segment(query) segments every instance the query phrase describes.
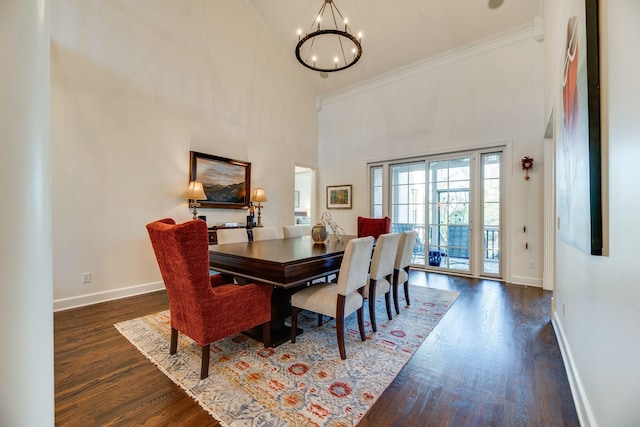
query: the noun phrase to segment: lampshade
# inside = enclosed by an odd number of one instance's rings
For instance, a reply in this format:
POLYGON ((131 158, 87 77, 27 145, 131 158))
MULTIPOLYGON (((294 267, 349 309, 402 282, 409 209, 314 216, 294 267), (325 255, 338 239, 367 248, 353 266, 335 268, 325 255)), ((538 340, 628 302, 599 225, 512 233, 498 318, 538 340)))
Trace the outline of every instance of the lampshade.
POLYGON ((251 199, 252 202, 264 202, 268 201, 265 194, 264 189, 260 187, 256 187, 254 191, 252 196, 251 199))
POLYGON ((196 181, 190 181, 188 189, 184 196, 185 199, 196 200, 206 200, 207 198, 203 188, 203 183, 196 181))

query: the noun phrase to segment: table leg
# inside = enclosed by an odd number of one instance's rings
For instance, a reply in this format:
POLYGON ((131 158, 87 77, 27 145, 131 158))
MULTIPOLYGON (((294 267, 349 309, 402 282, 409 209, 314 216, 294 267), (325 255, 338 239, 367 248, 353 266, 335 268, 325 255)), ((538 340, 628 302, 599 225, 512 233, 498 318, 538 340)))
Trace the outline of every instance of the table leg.
MULTIPOLYGON (((296 290, 286 290, 279 287, 274 287, 271 302, 271 343, 274 348, 290 340, 290 335, 291 327, 285 324, 285 319, 291 315, 290 300, 291 296, 296 290)), ((245 334, 263 343, 262 336, 262 327, 256 327, 246 331, 245 334)), ((299 335, 304 331, 298 327, 296 335, 299 335)))

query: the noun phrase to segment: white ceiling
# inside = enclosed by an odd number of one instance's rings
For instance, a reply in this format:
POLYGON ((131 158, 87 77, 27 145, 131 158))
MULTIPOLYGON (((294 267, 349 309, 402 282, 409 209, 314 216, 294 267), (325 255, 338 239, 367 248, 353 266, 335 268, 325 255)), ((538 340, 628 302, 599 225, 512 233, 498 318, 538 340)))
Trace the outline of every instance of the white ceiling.
MULTIPOLYGON (((341 13, 348 18, 353 32, 363 31, 362 47, 363 51, 360 61, 350 68, 342 71, 330 73, 326 79, 321 78, 319 73, 300 66, 319 95, 324 95, 360 82, 409 65, 433 56, 526 24, 532 23, 535 17, 541 15, 541 0, 504 0, 498 8, 490 8, 489 4, 499 4, 501 0, 334 0, 341 13)), ((295 48, 297 41, 296 29, 300 28, 306 32, 325 0, 248 0, 257 13, 271 30, 282 47, 295 59, 295 48)))

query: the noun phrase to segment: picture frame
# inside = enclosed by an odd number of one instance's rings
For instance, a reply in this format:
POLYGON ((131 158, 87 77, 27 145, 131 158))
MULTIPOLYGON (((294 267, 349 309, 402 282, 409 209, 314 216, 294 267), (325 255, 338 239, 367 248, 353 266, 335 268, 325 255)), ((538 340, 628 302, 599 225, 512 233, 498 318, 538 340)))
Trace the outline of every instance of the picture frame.
POLYGON ((202 182, 207 199, 199 201, 201 208, 243 209, 248 207, 250 203, 250 193, 251 163, 198 152, 190 151, 190 180, 202 182))
POLYGON ((336 186, 326 186, 326 209, 352 209, 352 185, 340 185, 336 186))
POLYGON ((602 216, 601 145, 599 55, 598 0, 572 0, 567 19, 566 43, 563 47, 561 86, 556 157, 558 189, 557 196, 557 206, 560 223, 558 236, 561 241, 592 255, 603 255, 603 220, 602 216))

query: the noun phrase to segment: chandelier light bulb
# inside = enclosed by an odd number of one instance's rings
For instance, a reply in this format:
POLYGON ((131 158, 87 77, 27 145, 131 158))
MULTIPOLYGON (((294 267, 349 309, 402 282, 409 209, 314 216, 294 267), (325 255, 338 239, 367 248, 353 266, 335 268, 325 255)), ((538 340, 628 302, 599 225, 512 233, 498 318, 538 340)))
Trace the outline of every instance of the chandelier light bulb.
POLYGON ((358 39, 362 39, 363 35, 361 31, 357 33, 357 37, 358 39))

